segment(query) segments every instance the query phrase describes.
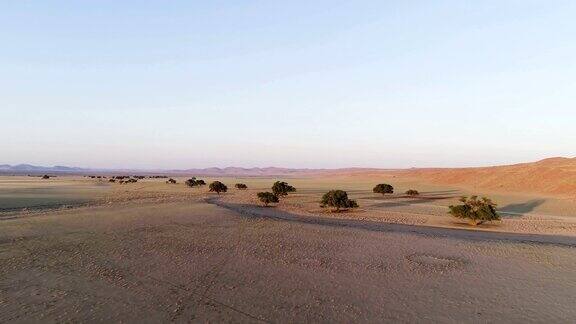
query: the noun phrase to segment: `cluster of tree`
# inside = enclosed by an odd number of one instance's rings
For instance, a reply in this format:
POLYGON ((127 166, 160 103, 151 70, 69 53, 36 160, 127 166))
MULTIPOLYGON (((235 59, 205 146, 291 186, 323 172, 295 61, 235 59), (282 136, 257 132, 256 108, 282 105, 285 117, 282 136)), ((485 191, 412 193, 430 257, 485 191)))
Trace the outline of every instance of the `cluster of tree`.
POLYGON ((256 194, 258 198, 266 207, 271 203, 278 203, 280 197, 286 196, 292 192, 296 192, 296 188, 292 186, 285 182, 276 181, 271 188, 273 192, 260 192, 256 194))
MULTIPOLYGON (((126 184, 133 183, 137 183, 139 178, 140 179, 144 179, 138 176, 134 176, 134 178, 131 178, 131 176, 111 176, 108 182, 113 183, 126 184)), ((90 178, 94 178, 101 179, 101 178, 105 179, 108 177, 104 176, 89 176, 90 178)))
MULTIPOLYGON (((118 176, 113 176, 110 178, 119 180, 131 178, 131 177, 140 180, 148 178, 151 179, 163 179, 168 178, 168 176, 160 175, 149 176, 143 175, 131 175, 133 176, 127 175, 122 175, 118 176)), ((89 176, 92 178, 97 177, 95 178, 100 178, 100 176, 89 176)), ((102 178, 107 178, 104 176, 102 176, 102 178)))
MULTIPOLYGON (((449 206, 449 213, 453 216, 462 219, 466 219, 470 224, 475 226, 486 222, 500 220, 501 218, 496 209, 497 205, 490 199, 485 197, 479 198, 476 195, 471 197, 462 197, 460 200, 463 204, 449 206)), ((355 200, 349 198, 347 192, 342 190, 331 190, 323 195, 319 204, 323 208, 329 207, 336 212, 360 207, 355 200)), ((266 206, 272 203, 278 203, 280 197, 288 195, 288 193, 297 191, 296 189, 285 182, 276 181, 272 187, 272 192, 261 192, 257 193, 258 199, 266 206)), ((373 193, 384 194, 394 194, 394 187, 389 184, 378 184, 373 189, 373 193)), ((414 189, 410 189, 405 192, 406 196, 414 197, 420 195, 419 191, 414 189)), ((240 189, 239 184, 235 186, 240 189)))
POLYGON ((320 206, 323 208, 330 207, 334 209, 332 210, 338 212, 342 209, 346 209, 345 210, 359 207, 358 203, 354 200, 348 198, 347 192, 342 190, 332 190, 323 195, 320 206))
POLYGON ((96 179, 107 178, 106 176, 100 176, 90 175, 92 176, 87 176, 92 179, 96 179))
POLYGON ((246 190, 248 188, 246 184, 242 183, 237 183, 235 184, 235 188, 236 188, 240 190, 246 190))
POLYGON ((373 192, 385 195, 383 194, 392 194, 394 193, 394 189, 392 185, 388 184, 378 184, 373 188, 373 192))
POLYGON ((213 181, 209 186, 209 191, 211 192, 215 192, 218 194, 220 194, 222 192, 227 192, 228 188, 225 184, 219 181, 213 181))
POLYGON ((138 182, 138 180, 133 178, 129 178, 131 179, 123 180, 119 180, 119 184, 123 184, 136 183, 138 182))
POLYGON ((491 199, 484 197, 479 199, 477 195, 470 197, 462 197, 460 200, 463 204, 449 206, 449 214, 457 218, 468 220, 469 224, 476 226, 487 221, 491 221, 500 220, 501 218, 496 209, 497 205, 491 199))
POLYGON ((201 186, 206 185, 206 183, 205 181, 200 179, 195 179, 197 178, 193 177, 185 181, 185 184, 189 187, 197 187, 201 186))

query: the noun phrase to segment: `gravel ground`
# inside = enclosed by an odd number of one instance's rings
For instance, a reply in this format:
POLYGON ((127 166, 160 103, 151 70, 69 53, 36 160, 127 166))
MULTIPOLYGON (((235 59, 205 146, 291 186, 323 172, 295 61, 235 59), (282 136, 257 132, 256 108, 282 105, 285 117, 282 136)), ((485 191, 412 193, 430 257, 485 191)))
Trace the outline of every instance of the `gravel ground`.
POLYGON ((531 243, 509 240, 453 237, 444 233, 399 231, 326 222, 316 223, 253 216, 210 204, 200 197, 184 200, 130 201, 48 213, 41 216, 0 220, 0 322, 356 322, 576 322, 576 248, 570 245, 531 243))

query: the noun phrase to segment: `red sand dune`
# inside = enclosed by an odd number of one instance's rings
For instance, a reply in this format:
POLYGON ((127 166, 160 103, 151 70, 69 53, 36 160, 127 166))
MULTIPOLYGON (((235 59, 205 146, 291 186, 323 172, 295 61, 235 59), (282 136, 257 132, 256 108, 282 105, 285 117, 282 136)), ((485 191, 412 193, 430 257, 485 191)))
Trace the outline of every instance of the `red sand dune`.
POLYGON ((502 191, 540 193, 559 195, 576 196, 576 158, 551 158, 532 163, 526 163, 504 166, 469 168, 445 169, 416 169, 399 171, 402 175, 424 179, 433 183, 444 184, 470 186, 486 189, 492 189, 502 191))
POLYGON ((374 169, 358 168, 336 169, 298 169, 276 168, 237 168, 186 170, 195 174, 201 174, 235 176, 318 176, 388 178, 392 176, 412 178, 432 183, 510 192, 534 193, 576 197, 576 158, 551 158, 536 162, 502 166, 467 168, 437 168, 415 169, 374 169))

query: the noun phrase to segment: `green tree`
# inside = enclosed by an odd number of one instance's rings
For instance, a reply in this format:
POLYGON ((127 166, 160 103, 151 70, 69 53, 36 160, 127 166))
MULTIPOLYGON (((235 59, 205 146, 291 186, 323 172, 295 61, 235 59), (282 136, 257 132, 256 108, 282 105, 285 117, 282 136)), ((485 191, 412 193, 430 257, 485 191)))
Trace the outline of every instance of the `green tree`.
POLYGON ((213 181, 209 186, 209 191, 211 192, 215 192, 218 194, 220 194, 222 192, 227 192, 227 188, 228 189, 226 185, 219 181, 213 181))
POLYGON ((199 180, 194 177, 190 178, 191 179, 186 180, 185 184, 190 187, 194 187, 206 185, 206 182, 203 180, 199 180))
POLYGON ((394 193, 394 189, 392 185, 386 184, 378 184, 373 188, 373 192, 375 193, 386 194, 390 194, 394 193))
POLYGON ((272 186, 272 190, 273 194, 279 197, 288 195, 288 193, 297 191, 296 190, 293 186, 291 186, 285 182, 276 181, 272 186))
POLYGON ((340 190, 332 190, 323 195, 320 206, 323 208, 328 207, 336 208, 335 209, 336 212, 340 211, 340 209, 346 209, 355 208, 359 207, 356 201, 349 199, 346 191, 340 190))
POLYGON ((476 195, 471 197, 463 197, 459 200, 464 204, 449 206, 449 214, 455 217, 468 220, 469 224, 475 226, 488 221, 500 220, 501 218, 496 209, 497 205, 490 199, 483 196, 480 200, 476 195))
POLYGON ((405 192, 406 195, 411 196, 417 196, 421 194, 416 190, 412 189, 411 189, 405 192))
POLYGON ((191 178, 185 181, 185 184, 189 187, 194 187, 198 185, 197 182, 196 178, 194 177, 191 178))
POLYGON ((279 200, 278 196, 277 196, 271 192, 261 192, 257 193, 257 196, 261 202, 265 204, 265 206, 267 206, 271 203, 277 203, 280 201, 279 200))
POLYGON ((244 190, 248 188, 246 184, 240 183, 236 183, 235 185, 235 189, 236 188, 240 190, 244 190))

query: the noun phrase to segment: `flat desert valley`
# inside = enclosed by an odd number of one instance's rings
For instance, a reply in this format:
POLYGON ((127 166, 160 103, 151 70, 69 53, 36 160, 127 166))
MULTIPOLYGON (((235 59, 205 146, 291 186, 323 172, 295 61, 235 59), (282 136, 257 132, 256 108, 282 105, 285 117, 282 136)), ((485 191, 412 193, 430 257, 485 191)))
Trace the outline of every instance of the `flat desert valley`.
POLYGON ((228 193, 209 193, 207 187, 189 188, 183 182, 190 176, 174 177, 178 184, 167 184, 165 179, 141 179, 137 183, 121 184, 80 176, 64 175, 45 180, 38 177, 0 176, 0 323, 37 322, 382 322, 576 322, 576 195, 572 160, 555 159, 532 164, 493 168, 447 170, 436 169, 387 171, 354 170, 283 176, 241 176, 199 177, 209 182, 217 179, 228 185, 228 193), (448 215, 448 206, 456 203, 461 195, 487 195, 497 203, 502 220, 473 227, 448 215), (318 207, 321 195, 331 189, 344 189, 361 207, 348 212, 333 213, 318 207), (275 180, 283 180, 298 188, 273 207, 263 207, 255 193, 269 189, 275 180), (383 182, 393 184, 396 194, 382 196, 372 192, 373 185, 383 182), (401 193, 413 188, 421 192, 419 197, 407 197, 401 193), (248 190, 235 190, 234 183, 247 183, 248 190))

